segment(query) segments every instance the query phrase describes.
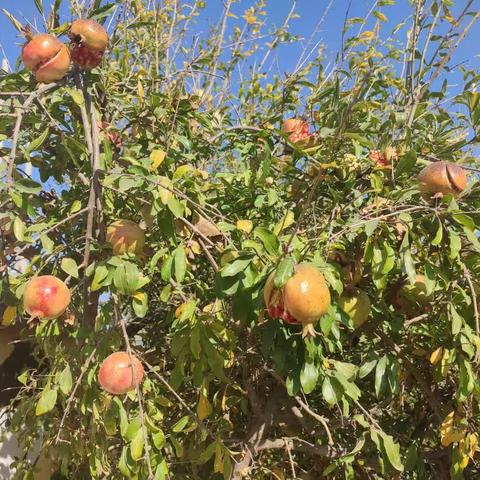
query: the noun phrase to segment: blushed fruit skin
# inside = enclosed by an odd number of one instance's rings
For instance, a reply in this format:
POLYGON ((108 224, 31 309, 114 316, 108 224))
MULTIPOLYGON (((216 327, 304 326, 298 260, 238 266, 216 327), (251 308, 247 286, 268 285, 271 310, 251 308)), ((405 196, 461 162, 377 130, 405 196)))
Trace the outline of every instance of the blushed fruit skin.
POLYGON ((449 162, 435 162, 422 169, 418 176, 419 187, 421 191, 435 194, 439 193, 444 194, 450 194, 457 195, 463 191, 467 185, 467 176, 464 169, 459 165, 449 162))
POLYGON ((282 289, 275 289, 274 284, 275 271, 267 279, 264 289, 264 299, 269 315, 273 318, 277 318, 281 319, 287 323, 296 324, 300 323, 304 326, 302 332, 303 336, 314 336, 315 332, 312 324, 316 322, 322 315, 328 311, 331 301, 330 292, 323 276, 317 268, 313 264, 304 263, 296 266, 294 275, 289 279, 282 289))
POLYGON ((135 370, 135 377, 133 371, 129 356, 127 352, 120 351, 113 353, 104 360, 99 370, 98 377, 98 381, 102 389, 112 394, 117 395, 124 394, 135 388, 135 379, 137 384, 141 384, 144 374, 144 370, 140 361, 132 354, 133 366, 135 370))
POLYGON ((132 253, 138 255, 142 254, 145 242, 144 231, 135 222, 128 220, 118 220, 110 225, 107 229, 106 240, 111 244, 114 255, 120 255, 126 253, 132 253))
POLYGON ((39 34, 32 38, 22 49, 22 59, 26 68, 33 71, 38 82, 47 83, 62 79, 69 70, 70 62, 70 54, 67 46, 53 36, 48 34, 39 34))
POLYGON ((367 293, 359 289, 355 288, 341 296, 338 303, 342 309, 352 320, 356 328, 357 328, 364 324, 368 319, 371 308, 371 303, 367 293))
POLYGON ((331 303, 331 295, 323 275, 313 264, 304 263, 296 266, 294 275, 289 279, 283 288, 285 306, 288 312, 299 322, 303 324, 308 324, 316 322, 319 318, 327 312, 331 303))
POLYGON ((48 275, 33 278, 26 284, 23 295, 23 300, 24 310, 31 315, 32 318, 37 318, 40 320, 49 320, 57 318, 64 313, 70 303, 71 298, 70 291, 63 281, 54 276, 48 275))
POLYGON ((72 60, 83 69, 89 70, 98 66, 108 45, 108 34, 102 25, 91 19, 78 19, 73 22, 69 32, 69 36, 72 42, 72 60))

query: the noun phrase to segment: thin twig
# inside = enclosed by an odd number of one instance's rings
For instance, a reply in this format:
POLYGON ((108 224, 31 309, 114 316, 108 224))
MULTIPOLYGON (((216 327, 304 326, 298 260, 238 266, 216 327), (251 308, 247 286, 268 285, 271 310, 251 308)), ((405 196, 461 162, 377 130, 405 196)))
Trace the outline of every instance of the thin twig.
POLYGON ((477 296, 476 294, 474 285, 469 271, 465 265, 464 269, 464 273, 470 288, 472 298, 474 313, 475 323, 476 335, 479 336, 480 334, 480 320, 477 302, 477 296))
POLYGON ((42 85, 36 90, 30 94, 21 107, 17 112, 17 116, 12 138, 12 144, 8 162, 8 167, 6 181, 9 188, 10 188, 13 182, 13 173, 17 149, 20 130, 23 118, 27 110, 38 97, 44 93, 58 86, 56 82, 42 85))
POLYGON ((75 383, 74 387, 70 395, 67 400, 65 408, 58 430, 55 440, 55 445, 59 442, 63 427, 70 410, 73 401, 75 397, 77 391, 81 383, 82 379, 86 372, 96 353, 96 348, 94 348, 89 356, 83 365, 79 376, 75 383))
MULTIPOLYGON (((298 396, 294 396, 295 401, 303 408, 305 412, 321 423, 322 427, 323 426, 328 438, 328 444, 333 446, 334 442, 330 430, 328 426, 327 421, 324 417, 315 412, 298 396)), ((268 369, 266 370, 280 383, 284 386, 286 386, 285 382, 275 371, 268 369)))
POLYGON ((135 386, 138 404, 144 442, 145 453, 144 456, 148 470, 149 480, 153 480, 154 476, 151 463, 150 452, 150 446, 145 421, 145 414, 143 404, 143 398, 134 363, 134 358, 131 347, 129 337, 127 332, 125 320, 124 320, 118 300, 115 295, 112 296, 113 302, 114 312, 117 324, 119 324, 123 334, 126 350, 130 360, 130 366, 135 386))

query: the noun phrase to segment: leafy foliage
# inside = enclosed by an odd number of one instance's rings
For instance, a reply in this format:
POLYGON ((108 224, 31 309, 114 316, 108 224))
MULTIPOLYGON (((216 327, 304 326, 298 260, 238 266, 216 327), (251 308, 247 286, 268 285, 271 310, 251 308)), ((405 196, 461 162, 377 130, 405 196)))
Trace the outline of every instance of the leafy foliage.
MULTIPOLYGON (((288 29, 293 10, 282 27, 270 30, 263 0, 236 16, 233 1, 225 2, 223 17, 209 35, 190 44, 190 30, 206 3, 165 2, 164 8, 139 0, 131 2, 93 2, 89 9, 71 1, 72 14, 111 23, 110 48, 100 67, 86 73, 74 69, 63 82, 37 86, 28 71, 1 74, 0 91, 13 93, 3 100, 0 126, 2 161, 0 283, 4 327, 22 325, 21 337, 30 343, 36 366, 17 374, 22 387, 9 408, 9 423, 28 453, 39 440, 58 474, 68 478, 299 478, 432 478, 450 471, 453 478, 475 478, 480 389, 477 375, 479 354, 480 196, 474 149, 478 144, 479 74, 462 68, 464 84, 451 99, 445 74, 455 49, 479 15, 468 7, 457 14, 448 1, 416 2, 406 46, 382 34, 391 1, 380 2, 372 30, 365 30, 366 20, 351 18, 345 24, 343 49, 333 68, 305 51, 293 72, 284 76, 270 73, 275 50, 298 39, 288 29), (268 318, 263 301, 264 280, 275 269, 275 286, 282 286, 292 274, 295 262, 310 260, 323 272, 333 296, 332 307, 317 323, 318 336, 303 340, 298 326, 268 318), (69 312, 55 321, 26 323, 21 300, 25 281, 37 274, 54 274, 67 281, 73 295, 69 312), (100 390, 96 378, 101 361, 113 351, 131 348, 144 364, 146 376, 140 390, 115 398, 100 390), (469 187, 458 197, 420 195, 415 178, 421 167, 440 158, 470 167, 469 187), (105 239, 105 227, 119 219, 133 220, 146 230, 144 255, 114 255, 105 239), (368 321, 357 329, 337 301, 354 286, 368 293, 372 306, 368 321), (315 144, 292 144, 280 128, 282 119, 304 116, 314 132, 315 144), (397 293, 417 280, 423 274, 427 300, 398 301, 397 293)), ((69 29, 59 22, 57 1, 45 27, 58 36, 69 29)), ((27 454, 16 462, 16 478, 25 478, 34 466, 27 454)))

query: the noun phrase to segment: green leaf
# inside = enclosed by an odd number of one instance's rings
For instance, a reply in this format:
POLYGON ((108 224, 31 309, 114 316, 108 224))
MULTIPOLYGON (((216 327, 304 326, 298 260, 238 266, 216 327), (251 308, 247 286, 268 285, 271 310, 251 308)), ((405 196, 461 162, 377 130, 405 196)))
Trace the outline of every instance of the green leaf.
POLYGON ((21 218, 17 216, 14 220, 13 225, 13 231, 15 236, 17 240, 22 241, 25 239, 25 230, 26 228, 24 223, 21 218))
POLYGON ((104 280, 107 278, 109 271, 107 267, 103 265, 100 265, 96 267, 94 276, 92 281, 91 288, 92 291, 95 291, 101 288, 103 285, 104 280))
POLYGON ((383 432, 378 432, 382 440, 384 449, 387 457, 391 465, 398 471, 403 472, 404 468, 400 456, 400 448, 399 444, 395 443, 392 436, 388 435, 383 432))
POLYGON ((461 237, 456 233, 453 230, 449 229, 450 251, 449 258, 453 260, 454 259, 458 258, 458 255, 461 250, 462 246, 461 237))
POLYGON ((164 446, 166 442, 166 438, 164 433, 162 430, 158 430, 160 431, 154 433, 152 436, 153 443, 158 450, 160 450, 164 446))
POLYGON ((189 416, 187 415, 183 417, 172 427, 172 431, 176 433, 178 433, 182 431, 186 426, 187 425, 189 420, 189 416))
POLYGON ((174 267, 175 277, 178 283, 182 283, 185 277, 186 269, 187 266, 185 250, 183 244, 180 244, 176 249, 173 254, 174 260, 174 267))
POLYGON ((61 262, 61 269, 69 275, 70 275, 75 278, 79 278, 78 268, 77 264, 74 259, 70 258, 63 258, 61 262))
POLYGON ((141 458, 142 458, 144 446, 144 439, 143 430, 144 429, 140 428, 131 442, 130 447, 131 454, 133 461, 137 461, 141 458))
POLYGON ((336 395, 331 383, 329 377, 325 377, 325 378, 322 384, 322 394, 325 401, 330 405, 334 405, 337 401, 336 395))
POLYGON ((168 466, 164 458, 158 466, 155 473, 155 480, 165 480, 167 479, 168 471, 168 466))
POLYGON ((167 205, 172 214, 177 218, 182 217, 184 213, 184 207, 182 203, 174 197, 172 197, 168 199, 167 205))
POLYGON ((263 227, 258 227, 254 229, 254 236, 259 238, 262 242, 267 252, 271 255, 277 254, 279 249, 280 245, 278 238, 271 232, 267 229, 263 227))
POLYGON ((234 260, 233 262, 225 265, 220 271, 220 275, 223 277, 232 277, 236 275, 242 271, 246 269, 246 268, 251 262, 253 258, 242 258, 234 260))
POLYGON ((120 431, 123 438, 126 438, 127 433, 129 424, 128 419, 127 413, 121 401, 118 397, 114 397, 113 401, 115 402, 118 408, 120 419, 120 431))
POLYGON ((289 278, 293 275, 294 271, 294 264, 292 259, 289 257, 282 260, 278 266, 276 272, 275 271, 274 284, 275 288, 279 289, 285 285, 289 278))
POLYGON ((409 281, 412 285, 415 281, 416 275, 415 267, 411 252, 408 233, 406 233, 403 238, 402 243, 400 247, 400 254, 403 262, 402 266, 403 271, 407 274, 409 281))
POLYGON ((79 106, 83 106, 85 102, 84 99, 83 93, 80 89, 74 88, 68 88, 67 90, 70 95, 75 103, 79 106))
POLYGON ((401 157, 398 162, 395 168, 395 176, 399 176, 404 173, 407 173, 411 171, 415 165, 417 161, 417 155, 415 150, 411 150, 401 157))
POLYGON ((375 367, 379 359, 375 358, 365 362, 360 368, 358 373, 358 377, 361 379, 367 376, 375 367))
POLYGON ((300 373, 300 382, 302 386, 304 393, 307 394, 311 393, 315 388, 318 380, 319 374, 318 368, 316 367, 314 363, 307 362, 304 365, 300 373))
POLYGON ((11 22, 18 32, 23 33, 23 28, 22 23, 15 18, 11 13, 6 10, 6 9, 3 8, 1 9, 3 12, 11 22))
POLYGON ((384 392, 386 385, 386 379, 385 372, 388 360, 388 357, 385 355, 380 358, 377 364, 376 368, 375 377, 375 392, 378 399, 384 392))
POLYGON ((47 385, 42 392, 36 406, 36 416, 39 416, 49 412, 54 408, 57 400, 57 389, 51 389, 49 385, 47 385))
POLYGON ((37 151, 43 144, 47 138, 48 137, 50 128, 48 126, 40 135, 35 137, 28 145, 26 149, 27 154, 31 152, 37 151))
POLYGON ((72 389, 73 384, 72 380, 72 376, 70 366, 67 364, 63 371, 61 373, 58 380, 59 387, 60 389, 64 395, 68 395, 72 389))
POLYGON ((449 307, 449 310, 451 322, 452 335, 457 335, 461 330, 463 324, 463 320, 462 318, 458 313, 453 304, 450 303, 448 307, 449 307))
POLYGON ((443 236, 443 226, 439 219, 437 218, 436 220, 437 230, 434 238, 432 239, 431 244, 435 246, 439 245, 441 243, 443 236))
POLYGON ((113 280, 115 286, 118 291, 123 294, 130 295, 136 292, 137 288, 141 288, 141 276, 137 266, 130 262, 122 262, 116 269, 114 273, 113 280))

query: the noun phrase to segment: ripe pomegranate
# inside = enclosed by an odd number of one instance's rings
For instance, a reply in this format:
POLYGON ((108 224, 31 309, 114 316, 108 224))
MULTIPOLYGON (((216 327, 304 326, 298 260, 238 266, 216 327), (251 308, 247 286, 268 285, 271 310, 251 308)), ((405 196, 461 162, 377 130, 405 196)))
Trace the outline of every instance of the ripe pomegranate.
POLYGON ((435 162, 422 169, 418 176, 419 186, 421 191, 436 194, 449 194, 457 195, 465 189, 467 184, 467 178, 465 170, 459 165, 449 162, 435 162))
POLYGON ((307 122, 301 119, 292 118, 283 121, 282 128, 282 132, 288 135, 290 142, 297 144, 308 140, 314 136, 309 130, 309 126, 307 122))
POLYGON ((264 290, 264 298, 270 317, 283 319, 286 323, 300 323, 303 325, 302 336, 315 336, 315 331, 313 325, 321 316, 327 312, 331 302, 331 298, 329 290, 325 280, 321 273, 313 264, 303 263, 296 266, 294 274, 281 289, 274 288, 274 279, 275 273, 272 273, 267 280, 264 290))
POLYGON ((31 318, 37 318, 41 320, 49 320, 57 318, 64 313, 71 300, 70 291, 63 281, 54 276, 48 275, 38 276, 33 278, 26 284, 23 295, 23 300, 24 310, 31 315, 31 318))
POLYGON ((108 34, 102 25, 91 19, 78 19, 73 22, 70 29, 69 34, 72 44, 72 59, 81 69, 89 70, 98 66, 108 45, 108 34))
POLYGON ((339 300, 339 305, 352 320, 356 328, 358 328, 366 322, 369 316, 371 307, 371 303, 367 293, 359 289, 354 288, 343 294, 339 300))
POLYGON ((115 255, 120 255, 126 253, 133 253, 137 255, 142 255, 144 244, 144 232, 139 225, 132 221, 128 220, 118 220, 110 225, 107 229, 106 239, 111 245, 115 255))
POLYGON ((63 78, 68 71, 70 63, 70 54, 68 48, 54 36, 47 34, 40 34, 35 36, 27 43, 22 47, 22 59, 26 68, 33 71, 38 82, 49 83, 63 78))
POLYGON ((119 351, 111 354, 104 360, 99 370, 98 377, 98 381, 102 389, 112 394, 119 395, 126 393, 135 388, 136 384, 140 385, 144 375, 144 370, 140 361, 132 354, 133 367, 130 358, 127 352, 119 351))

